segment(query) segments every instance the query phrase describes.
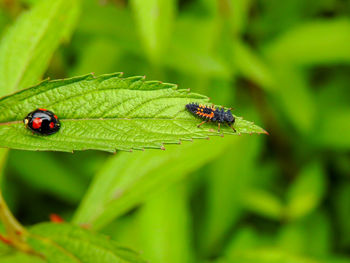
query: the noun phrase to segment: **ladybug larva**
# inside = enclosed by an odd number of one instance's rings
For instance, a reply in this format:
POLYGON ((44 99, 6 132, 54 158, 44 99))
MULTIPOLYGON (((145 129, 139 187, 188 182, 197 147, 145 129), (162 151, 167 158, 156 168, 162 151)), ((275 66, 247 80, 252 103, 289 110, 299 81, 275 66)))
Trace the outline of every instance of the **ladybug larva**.
POLYGON ((197 127, 199 127, 203 124, 210 121, 219 123, 218 124, 218 131, 220 131, 220 124, 223 123, 227 123, 229 127, 230 127, 236 132, 235 128, 232 126, 235 122, 235 118, 232 114, 229 108, 226 112, 223 108, 219 109, 218 107, 211 106, 211 107, 204 105, 201 104, 199 105, 195 103, 191 103, 186 105, 187 110, 191 112, 193 114, 204 120, 204 121, 200 123, 197 127))

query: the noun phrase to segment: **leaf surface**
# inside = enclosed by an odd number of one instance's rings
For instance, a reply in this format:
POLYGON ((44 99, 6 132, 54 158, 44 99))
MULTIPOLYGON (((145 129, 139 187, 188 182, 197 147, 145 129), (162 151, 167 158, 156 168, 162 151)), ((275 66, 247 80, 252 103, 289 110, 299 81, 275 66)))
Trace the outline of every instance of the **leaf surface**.
POLYGON ((141 37, 144 43, 145 50, 152 62, 159 62, 161 56, 163 52, 166 48, 171 36, 171 31, 174 20, 175 13, 176 7, 176 0, 161 1, 163 0, 150 0, 146 1, 140 0, 131 0, 131 5, 138 27, 141 37))
POLYGON ((138 263, 147 262, 140 258, 139 254, 127 248, 121 247, 115 242, 109 239, 106 236, 91 232, 80 227, 67 224, 42 223, 33 227, 30 232, 28 239, 28 242, 34 250, 42 255, 46 259, 48 263, 53 262, 78 263, 93 263, 97 262, 102 263, 106 262, 131 263, 138 263))
MULTIPOLYGON (((35 87, 21 91, 0 100, 0 109, 2 113, 0 117, 0 146, 4 147, 28 150, 41 150, 68 151, 92 149, 109 151, 151 148, 162 148, 164 143, 178 143, 182 140, 191 140, 195 138, 206 138, 210 135, 219 135, 216 123, 205 124, 200 129, 196 125, 201 121, 187 111, 185 105, 192 102, 209 104, 207 97, 184 90, 177 89, 176 85, 162 83, 158 81, 145 81, 143 77, 121 78, 119 73, 95 77, 91 75, 62 80, 46 81, 35 87), (50 136, 37 135, 26 129, 22 121, 27 114, 38 108, 45 108, 54 112, 61 121, 61 129, 57 133, 50 136)), ((266 133, 263 129, 241 118, 237 118, 235 123, 236 133, 226 125, 222 125, 221 132, 229 134, 252 133, 266 133)))
POLYGON ((217 158, 233 146, 233 141, 241 139, 237 137, 229 138, 214 138, 208 141, 199 141, 192 143, 187 142, 180 146, 170 145, 166 151, 158 151, 152 150, 145 152, 136 152, 132 154, 126 153, 121 153, 116 156, 111 157, 96 176, 74 217, 73 222, 89 224, 94 229, 99 229, 105 226, 114 219, 136 206, 146 201, 151 193, 164 188, 183 178, 205 164, 217 158))
POLYGON ((0 94, 6 94, 35 84, 46 69, 52 55, 62 40, 68 37, 73 29, 79 12, 80 0, 74 0, 69 1, 63 0, 57 0, 51 1, 41 1, 37 4, 29 11, 23 14, 7 32, 1 42, 0 47, 0 94))

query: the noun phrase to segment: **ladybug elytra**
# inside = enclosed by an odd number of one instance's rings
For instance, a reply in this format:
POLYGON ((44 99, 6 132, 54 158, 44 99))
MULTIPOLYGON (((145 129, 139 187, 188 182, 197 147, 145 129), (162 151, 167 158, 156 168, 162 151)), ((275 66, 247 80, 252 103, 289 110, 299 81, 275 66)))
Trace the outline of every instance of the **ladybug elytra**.
POLYGON ((50 135, 56 133, 60 128, 60 121, 59 121, 57 116, 52 112, 45 109, 40 108, 30 113, 24 118, 24 120, 23 121, 26 127, 35 133, 43 135, 50 135))

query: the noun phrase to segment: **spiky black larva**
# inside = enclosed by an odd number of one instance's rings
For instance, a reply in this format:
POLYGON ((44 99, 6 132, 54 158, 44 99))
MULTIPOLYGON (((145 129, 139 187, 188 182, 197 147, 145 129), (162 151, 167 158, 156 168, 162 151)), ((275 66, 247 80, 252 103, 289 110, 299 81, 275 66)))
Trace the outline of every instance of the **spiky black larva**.
POLYGON ((189 111, 196 116, 204 120, 204 121, 197 126, 199 127, 203 124, 210 121, 219 123, 218 124, 218 131, 220 131, 220 124, 222 123, 226 123, 236 132, 235 128, 232 126, 235 122, 235 118, 232 114, 230 110, 230 109, 225 112, 224 108, 219 109, 218 107, 202 105, 203 104, 191 103, 190 103, 186 105, 187 110, 189 111))

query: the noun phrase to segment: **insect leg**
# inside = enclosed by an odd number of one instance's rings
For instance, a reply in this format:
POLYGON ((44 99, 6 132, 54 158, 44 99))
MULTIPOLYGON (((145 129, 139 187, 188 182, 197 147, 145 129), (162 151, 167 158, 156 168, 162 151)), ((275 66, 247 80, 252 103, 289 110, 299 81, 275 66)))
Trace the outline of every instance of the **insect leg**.
POLYGON ((207 121, 209 120, 206 120, 202 122, 198 125, 197 126, 198 128, 205 123, 209 122, 207 121))
POLYGON ((238 132, 236 130, 232 125, 228 124, 230 128, 231 127, 232 128, 234 132, 238 132))
POLYGON ((220 132, 220 127, 221 123, 219 121, 218 123, 218 132, 220 132))

